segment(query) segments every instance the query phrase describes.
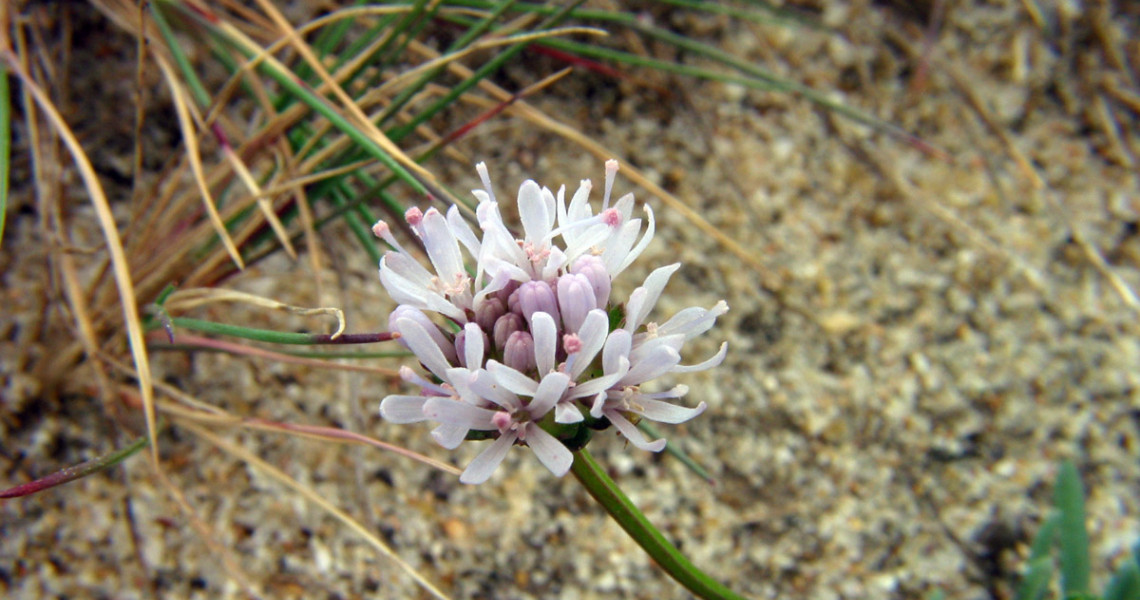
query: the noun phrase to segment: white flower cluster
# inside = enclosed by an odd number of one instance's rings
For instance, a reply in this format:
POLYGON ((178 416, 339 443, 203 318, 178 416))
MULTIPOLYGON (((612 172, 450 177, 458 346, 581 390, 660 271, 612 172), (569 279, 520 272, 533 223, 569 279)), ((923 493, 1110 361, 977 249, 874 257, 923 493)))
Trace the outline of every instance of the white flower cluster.
POLYGON ((634 424, 640 418, 679 424, 704 412, 705 403, 689 409, 666 402, 686 394, 685 385, 655 393, 641 392, 641 385, 665 374, 709 369, 723 362, 727 346, 699 365, 680 366, 680 351, 684 342, 710 329, 728 307, 722 300, 710 309, 686 308, 661 325, 645 321, 679 263, 656 269, 622 304, 611 301, 611 281, 641 254, 655 233, 652 209, 645 204, 647 224, 643 235, 641 218, 632 218, 634 195, 627 194, 610 206, 610 195, 618 165, 612 160, 606 163, 605 193, 601 212, 594 214, 588 200, 592 182, 584 179, 567 205, 564 186, 555 194, 530 180, 523 183, 516 198, 524 236, 516 238, 504 223, 484 163, 476 165, 485 189, 473 191, 479 202, 475 213, 482 236, 477 236, 454 205, 445 216, 435 209, 408 209, 405 219, 422 244, 433 269, 427 269, 396 241, 387 223, 378 222, 372 230, 393 248, 380 262, 380 281, 399 306, 389 316, 389 327, 432 375, 429 380, 407 366, 401 369, 402 378, 420 387, 420 395, 389 395, 379 407, 384 419, 398 424, 432 420, 440 425, 431 433, 439 444, 454 449, 477 430, 496 438, 463 472, 461 482, 480 483, 488 479, 514 444, 527 445, 555 475, 564 476, 574 460, 569 449, 549 431, 566 431, 567 426, 604 426, 606 419, 636 447, 657 452, 664 448, 665 440, 648 441, 634 424), (453 334, 428 317, 432 312, 451 322, 453 334), (463 251, 475 261, 469 272, 463 251), (622 317, 611 327, 611 313, 622 317))

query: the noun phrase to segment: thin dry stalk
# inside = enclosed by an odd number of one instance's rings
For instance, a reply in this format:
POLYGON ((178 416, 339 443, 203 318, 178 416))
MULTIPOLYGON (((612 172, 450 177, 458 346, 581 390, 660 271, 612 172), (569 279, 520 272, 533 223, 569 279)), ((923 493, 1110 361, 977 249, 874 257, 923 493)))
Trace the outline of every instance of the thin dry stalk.
POLYGON ((104 190, 84 150, 49 98, 24 69, 20 59, 8 49, 3 49, 3 60, 30 93, 50 124, 66 145, 90 195, 113 267, 114 276, 118 290, 132 356, 139 376, 138 385, 142 396, 153 465, 159 472, 152 378, 139 316, 136 297, 121 239, 104 190))
POLYGON ((155 59, 165 77, 171 92, 186 148, 186 156, 192 170, 204 206, 215 231, 221 240, 230 257, 239 269, 244 269, 244 262, 217 209, 203 170, 196 132, 193 127, 185 91, 175 75, 172 68, 161 55, 155 53, 155 59))
POLYGON ((415 583, 434 597, 443 600, 449 598, 409 564, 400 558, 388 545, 352 517, 338 508, 310 487, 305 485, 241 447, 221 438, 208 430, 188 420, 176 418, 178 423, 198 436, 238 459, 269 476, 315 505, 339 521, 350 530, 357 534, 382 555, 393 562, 413 579, 415 583))

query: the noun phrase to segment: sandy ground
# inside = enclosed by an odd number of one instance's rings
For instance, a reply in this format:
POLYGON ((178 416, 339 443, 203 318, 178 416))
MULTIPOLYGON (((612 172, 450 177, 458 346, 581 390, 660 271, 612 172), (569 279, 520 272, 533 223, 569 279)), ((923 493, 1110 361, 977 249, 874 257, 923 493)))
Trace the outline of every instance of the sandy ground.
MULTIPOLYGON (((1087 487, 1096 588, 1139 538, 1140 348, 1133 291, 1140 286, 1140 201, 1135 171, 1137 112, 1135 15, 1113 15, 1101 25, 1064 4, 1041 13, 1043 29, 1021 2, 949 7, 932 28, 930 16, 860 3, 830 7, 818 17, 840 35, 711 17, 659 14, 659 23, 705 40, 912 132, 942 153, 932 153, 827 113, 794 95, 649 75, 638 83, 576 73, 532 102, 574 124, 685 202, 742 249, 744 259, 653 196, 619 178, 617 192, 631 191, 658 211, 657 240, 623 279, 628 293, 650 269, 679 260, 685 263, 658 306, 658 321, 687 306, 727 300, 732 310, 686 357, 699 361, 727 339, 729 359, 716 371, 675 377, 711 408, 697 420, 663 431, 711 470, 719 484, 710 488, 674 460, 644 453, 602 434, 589 446, 632 498, 696 563, 749 598, 922 598, 939 588, 950 598, 1006 598, 1027 545, 1048 507, 1058 460, 1074 459, 1087 487)), ((0 504, 0 593, 11 598, 238 598, 241 589, 226 576, 219 548, 270 598, 424 597, 405 576, 348 529, 296 494, 185 430, 166 429, 160 439, 166 471, 217 538, 209 547, 169 499, 144 460, 40 495, 0 504)), ((384 453, 264 434, 226 434, 345 509, 454 598, 687 598, 599 509, 572 478, 556 480, 526 452, 514 451, 492 481, 476 488, 384 453)), ((32 333, 44 323, 45 253, 31 199, 18 200, 5 235, 0 481, 15 483, 105 451, 117 437, 95 398, 44 399, 24 366, 49 345, 32 333)), ((475 443, 451 453, 432 444, 424 427, 383 424, 376 409, 395 381, 201 353, 156 358, 159 376, 233 412, 284 421, 346 426, 463 466, 479 449, 475 443)), ((458 149, 488 164, 502 196, 529 176, 550 187, 603 176, 601 159, 509 116, 477 132, 458 149)), ((390 307, 367 256, 336 232, 325 241, 345 273, 334 293, 354 332, 380 330, 390 307)), ((234 280, 232 288, 311 303, 305 266, 277 256, 234 280)), ((286 330, 321 327, 310 320, 226 309, 197 315, 286 330)), ((459 191, 478 186, 472 165, 442 161, 430 167, 459 191)), ((504 81, 526 85, 559 65, 534 58, 511 67, 504 81)), ((85 199, 75 197, 71 211, 85 215, 85 199)))

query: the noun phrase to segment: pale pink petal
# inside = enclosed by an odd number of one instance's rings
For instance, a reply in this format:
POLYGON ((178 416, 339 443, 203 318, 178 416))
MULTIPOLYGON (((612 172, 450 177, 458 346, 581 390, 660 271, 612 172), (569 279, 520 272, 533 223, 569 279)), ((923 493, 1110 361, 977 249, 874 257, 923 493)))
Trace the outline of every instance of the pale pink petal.
POLYGON ((580 422, 584 420, 584 418, 576 403, 572 401, 565 401, 559 403, 555 408, 555 422, 562 424, 570 424, 580 422))
POLYGON ((428 419, 423 410, 427 398, 422 396, 390 395, 381 400, 380 413, 383 419, 392 423, 403 424, 421 422, 428 419))
POLYGON ((620 272, 620 268, 629 254, 640 231, 640 219, 634 219, 620 224, 617 228, 612 230, 605 244, 605 248, 601 256, 606 266, 607 271, 612 277, 620 272))
POLYGON ((527 406, 527 410, 533 421, 538 421, 549 412, 562 397, 568 387, 570 380, 569 376, 560 372, 552 372, 545 376, 539 384, 532 400, 527 406))
POLYGON ((620 359, 624 357, 627 361, 631 350, 632 338, 629 331, 624 329, 619 329, 610 333, 603 349, 602 364, 604 373, 614 373, 621 369, 621 364, 620 359))
POLYGON ((647 277, 643 285, 638 290, 644 289, 644 295, 639 295, 635 303, 633 293, 627 306, 626 321, 624 328, 634 331, 642 324, 657 302, 661 294, 673 273, 681 267, 680 262, 656 269, 647 277))
POLYGON ((425 213, 422 224, 424 229, 424 246, 430 260, 442 282, 450 287, 459 277, 467 277, 457 239, 443 214, 433 208, 425 213))
POLYGON ((564 227, 576 221, 590 218, 592 215, 592 208, 589 203, 589 195, 592 190, 592 182, 587 179, 580 181, 580 186, 571 199, 566 214, 566 218, 560 221, 560 225, 564 227))
POLYGON ((465 326, 464 331, 466 332, 464 348, 464 356, 467 368, 474 370, 480 368, 482 365, 484 353, 484 343, 486 335, 477 324, 468 322, 465 326))
POLYGON ((633 402, 638 406, 630 411, 640 414, 650 420, 664 423, 675 424, 683 423, 703 413, 707 407, 706 403, 702 402, 695 408, 686 408, 662 401, 644 397, 640 397, 633 402))
POLYGON ((494 193, 487 166, 486 166, 485 162, 480 161, 480 162, 476 164, 476 170, 479 175, 486 194, 493 203, 494 200, 494 193))
POLYGON ((519 216, 524 229, 526 242, 538 243, 546 237, 550 230, 550 225, 553 215, 549 213, 547 201, 544 197, 542 189, 532 180, 527 180, 521 186, 518 193, 518 206, 519 216))
POLYGON ((604 414, 616 428, 620 432, 624 435, 631 444, 640 449, 655 452, 659 452, 664 449, 667 443, 665 439, 659 439, 649 443, 639 429, 618 412, 614 410, 605 410, 604 414))
POLYGON ((576 380, 590 365, 605 342, 608 331, 608 317, 602 309, 594 309, 588 313, 578 331, 579 339, 582 345, 581 349, 576 356, 570 372, 572 378, 576 380))
POLYGON ((572 388, 566 396, 567 399, 575 399, 590 396, 607 390, 614 386, 625 376, 629 369, 630 365, 629 361, 624 357, 619 357, 619 363, 618 367, 614 372, 608 373, 602 376, 579 384, 572 388))
POLYGON ((590 414, 593 418, 598 419, 602 418, 607 401, 607 393, 602 392, 595 397, 590 410, 590 414))
POLYGON ((397 319, 396 324, 397 330, 415 355, 432 373, 445 380, 447 370, 452 368, 438 343, 417 321, 406 317, 397 319))
POLYGON ((727 349, 727 342, 721 344, 719 351, 715 355, 700 363, 693 365, 678 365, 672 368, 670 372, 675 373, 686 373, 706 370, 720 365, 726 357, 727 349))
POLYGON ((492 443, 470 463, 460 477, 461 482, 467 484, 479 484, 485 482, 500 465, 517 438, 517 434, 513 431, 504 434, 492 443))
MULTIPOLYGON (((522 403, 516 395, 498 384, 494 375, 485 369, 478 371, 470 382, 471 389, 482 398, 502 407, 508 411, 513 411, 522 407, 522 403)), ((495 361, 488 361, 489 366, 495 361)))
POLYGON ((528 423, 526 440, 536 456, 554 475, 561 477, 568 472, 573 462, 573 455, 562 443, 534 423, 528 423))
POLYGON ((460 426, 470 429, 481 430, 491 430, 498 429, 491 423, 496 411, 482 408, 463 402, 449 398, 430 398, 424 403, 423 412, 428 418, 441 424, 460 426))
POLYGON ((447 216, 447 220, 455 236, 464 246, 472 257, 477 259, 480 255, 481 244, 468 223, 463 217, 459 210, 458 206, 453 205, 448 209, 447 216))
POLYGON ((645 203, 644 208, 647 213, 648 226, 645 233, 635 247, 630 250, 622 261, 611 275, 615 275, 623 271, 641 255, 655 235, 655 226, 654 213, 649 205, 645 203))
POLYGON ((669 372, 676 367, 680 360, 680 355, 675 348, 663 345, 656 348, 648 355, 638 360, 632 364, 629 371, 620 381, 620 385, 637 385, 656 378, 669 372))
POLYGON ((716 319, 728 311, 728 306, 722 299, 711 309, 705 309, 701 307, 692 307, 684 309, 674 315, 667 321, 658 327, 657 332, 658 336, 677 334, 685 335, 686 342, 705 332, 715 324, 716 319))
POLYGON ((498 385, 516 394, 528 396, 533 396, 538 388, 538 383, 526 375, 511 367, 493 360, 489 360, 486 368, 494 377, 498 385))
MULTIPOLYGON (((456 363, 454 345, 443 331, 431 321, 429 317, 419 309, 405 304, 396 307, 388 317, 388 327, 390 331, 398 331, 397 321, 402 318, 410 318, 420 324, 440 349, 449 363, 456 363)), ((400 339, 401 344, 410 349, 404 340, 400 339)))
POLYGON ((556 351, 558 340, 558 332, 553 316, 544 312, 534 312, 531 317, 531 330, 535 347, 535 357, 538 373, 541 377, 555 369, 556 351))
POLYGON ((466 438, 469 428, 458 425, 449 425, 445 424, 437 427, 431 433, 434 440, 441 446, 447 449, 452 450, 458 447, 466 438))

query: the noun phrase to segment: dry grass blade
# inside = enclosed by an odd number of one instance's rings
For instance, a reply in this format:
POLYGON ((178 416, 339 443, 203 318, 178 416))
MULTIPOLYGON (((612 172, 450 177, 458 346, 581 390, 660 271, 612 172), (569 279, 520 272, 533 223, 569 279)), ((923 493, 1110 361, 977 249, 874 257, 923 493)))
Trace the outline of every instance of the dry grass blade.
MULTIPOLYGON (((432 70, 450 64, 479 51, 500 46, 531 42, 547 38, 578 33, 601 36, 609 35, 605 30, 588 27, 566 27, 537 32, 490 39, 475 43, 466 48, 433 58, 391 79, 367 94, 366 98, 380 98, 387 97, 432 70)), ((360 104, 368 102, 361 99, 360 104)))
POLYGON ((228 576, 240 586, 250 598, 261 598, 263 594, 248 575, 240 568, 231 551, 224 545, 217 541, 217 536, 205 521, 199 516, 180 489, 160 470, 156 469, 156 473, 161 484, 171 496, 183 514, 189 521, 191 526, 222 565, 228 576))
MULTIPOLYGON (((373 367, 339 363, 326 360, 289 355, 246 345, 223 341, 196 335, 179 333, 177 337, 177 345, 190 345, 219 350, 235 354, 269 359, 284 363, 296 364, 330 370, 337 370, 358 372, 391 377, 398 376, 398 370, 381 367, 373 367)), ((151 337, 159 340, 164 334, 156 331, 151 337)), ((161 341, 154 349, 163 348, 161 341)))
POLYGON ((93 203, 113 269, 113 273, 119 293, 127 335, 138 376, 138 384, 142 397, 153 466, 159 472, 152 378, 132 280, 122 243, 107 197, 88 157, 66 122, 56 109, 50 99, 24 70, 18 58, 9 51, 3 50, 4 60, 26 88, 67 147, 74 161, 93 203))
POLYGON ((203 439, 267 475, 305 498, 335 518, 347 527, 362 537, 366 542, 408 574, 420 587, 437 599, 446 600, 448 597, 411 566, 400 558, 385 542, 369 531, 358 521, 338 508, 310 487, 305 486, 287 474, 266 462, 245 449, 225 440, 197 424, 184 419, 178 419, 179 424, 203 439))
MULTIPOLYGON (((420 179, 434 184, 435 177, 406 154, 395 144, 364 114, 356 103, 333 78, 293 26, 286 20, 273 3, 266 0, 257 0, 259 5, 288 39, 292 48, 296 50, 348 112, 352 119, 370 138, 403 167, 420 179)), ((235 29, 223 24, 226 29, 232 32, 235 38, 252 48, 256 48, 251 41, 235 29)))
MULTIPOLYGON (((33 156, 33 181, 41 212, 45 238, 53 240, 52 264, 58 267, 62 280, 64 292, 70 306, 83 349, 90 356, 95 356, 98 351, 98 342, 82 286, 79 281, 73 257, 69 251, 70 243, 60 207, 58 190, 49 181, 58 185, 59 177, 49 177, 45 171, 49 159, 44 153, 50 148, 43 145, 39 119, 29 88, 24 88, 22 95, 26 113, 25 117, 30 140, 29 146, 33 156)), ((94 368, 102 397, 106 401, 110 396, 111 390, 109 382, 101 366, 96 362, 94 368)), ((17 30, 17 43, 20 57, 27 57, 26 41, 21 30, 17 30)), ((71 353, 64 353, 63 358, 72 359, 71 353)), ((52 162, 57 162, 53 151, 52 162)))
POLYGON ((223 149, 223 153, 240 179, 255 198, 259 208, 269 224, 272 230, 290 258, 297 259, 297 254, 290 240, 289 235, 274 210, 272 203, 256 181, 246 165, 227 143, 223 149))
MULTIPOLYGON (((983 101, 975 93, 969 79, 955 65, 947 64, 942 67, 950 74, 959 90, 966 98, 970 107, 993 135, 998 138, 1023 175, 1029 182, 1034 194, 1044 194, 1057 219, 1068 224, 1068 229, 1073 240, 1081 249, 1090 263, 1109 283, 1117 294, 1131 310, 1140 310, 1140 300, 1134 290, 1114 271, 1103 256, 1087 239, 1076 221, 1065 214, 1064 205, 1048 187, 1038 170, 1015 142, 1007 131, 998 124, 983 101)), ((1118 149, 1118 161, 1131 167, 1128 153, 1118 149)), ((1117 130, 1106 116, 1105 129, 1114 134, 1117 130)), ((1110 133, 1105 133, 1109 140, 1117 143, 1120 149, 1124 145, 1110 133)), ((1106 109, 1101 95, 1099 107, 1106 109)))
MULTIPOLYGON (((662 200, 666 205, 680 213, 697 227, 758 272, 765 278, 765 288, 773 292, 779 289, 773 278, 767 276, 767 268, 738 243, 702 217, 685 203, 648 179, 638 169, 624 164, 621 171, 628 178, 662 200)), ((517 101, 507 108, 507 112, 572 141, 602 160, 613 158, 616 154, 584 134, 576 128, 556 120, 523 101, 517 101)), ((480 88, 491 94, 500 102, 509 102, 513 97, 511 93, 487 80, 479 82, 480 88)), ((408 47, 424 56, 438 57, 438 52, 413 40, 408 47)), ((465 78, 472 76, 474 72, 459 63, 450 63, 449 67, 458 75, 465 78)))
MULTIPOLYGON (((157 402, 158 409, 163 413, 211 426, 229 426, 292 435, 341 444, 354 444, 369 446, 413 460, 435 469, 458 477, 461 472, 458 468, 413 451, 361 434, 337 428, 275 422, 262 419, 242 417, 207 403, 164 382, 156 381, 154 387, 174 400, 179 404, 162 401, 157 402)), ((111 357, 101 354, 108 364, 126 376, 135 376, 135 370, 111 357)), ((137 406, 142 402, 131 395, 129 389, 120 393, 129 406, 137 406)))
POLYGON ((186 155, 189 162, 203 202, 214 228, 230 256, 239 269, 244 269, 244 263, 234 242, 231 238, 215 205, 206 180, 197 143, 197 135, 194 130, 185 93, 178 81, 171 67, 160 54, 154 54, 155 58, 169 85, 186 147, 186 155))

